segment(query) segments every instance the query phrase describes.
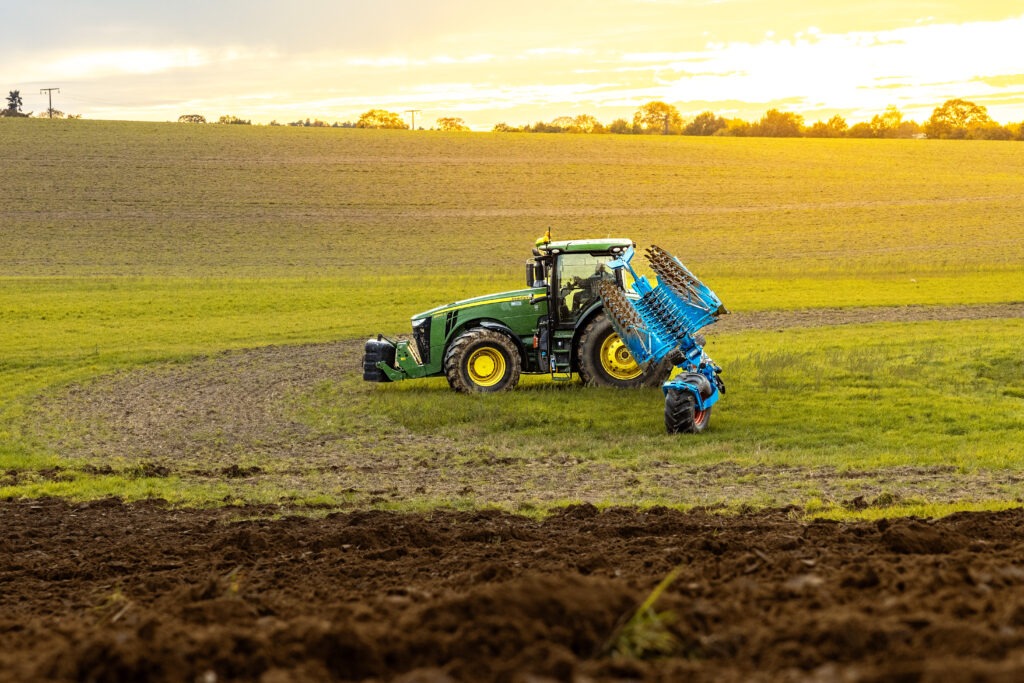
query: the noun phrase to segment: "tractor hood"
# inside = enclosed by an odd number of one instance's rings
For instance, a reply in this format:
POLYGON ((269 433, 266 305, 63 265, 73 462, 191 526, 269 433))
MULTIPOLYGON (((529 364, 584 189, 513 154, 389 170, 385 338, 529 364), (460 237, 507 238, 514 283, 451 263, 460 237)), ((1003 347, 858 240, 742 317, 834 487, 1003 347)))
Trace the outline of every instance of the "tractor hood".
POLYGON ((412 316, 413 321, 420 320, 459 309, 469 308, 478 306, 502 303, 509 303, 517 306, 529 301, 531 294, 543 295, 546 291, 543 287, 532 289, 528 288, 519 290, 489 294, 443 305, 412 316))

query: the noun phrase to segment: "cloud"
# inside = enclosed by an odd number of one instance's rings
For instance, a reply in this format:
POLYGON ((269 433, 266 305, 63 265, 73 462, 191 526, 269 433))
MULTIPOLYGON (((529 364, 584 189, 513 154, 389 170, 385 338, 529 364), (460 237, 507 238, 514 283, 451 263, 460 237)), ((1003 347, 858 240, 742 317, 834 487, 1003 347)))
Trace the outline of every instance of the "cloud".
POLYGON ((1000 86, 1000 74, 1024 72, 1024 50, 992 49, 996 46, 1016 45, 1024 33, 1024 15, 1000 21, 957 24, 925 24, 884 31, 831 34, 818 31, 805 37, 790 39, 768 39, 758 43, 738 42, 709 44, 703 51, 631 53, 622 56, 623 62, 644 64, 633 69, 647 69, 668 88, 667 94, 675 100, 719 100, 738 96, 755 101, 797 96, 809 102, 821 101, 836 109, 872 110, 883 106, 897 96, 943 99, 951 93, 967 96, 987 96, 1000 86), (900 83, 885 83, 895 67, 907 74, 900 83))

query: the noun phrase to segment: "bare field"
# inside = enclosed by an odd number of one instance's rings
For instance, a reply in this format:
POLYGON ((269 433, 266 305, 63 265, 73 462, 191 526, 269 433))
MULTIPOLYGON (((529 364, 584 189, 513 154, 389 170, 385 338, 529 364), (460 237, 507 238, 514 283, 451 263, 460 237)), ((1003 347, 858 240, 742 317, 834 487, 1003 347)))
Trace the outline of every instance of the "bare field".
POLYGON ((128 505, 109 499, 80 504, 50 499, 0 503, 0 582, 5 586, 0 625, 7 646, 0 653, 0 681, 51 680, 425 681, 540 680, 575 681, 941 681, 1018 680, 1024 672, 1023 574, 1019 566, 1024 512, 964 513, 934 522, 884 519, 876 523, 800 522, 782 510, 723 517, 704 510, 563 508, 543 522, 494 511, 411 513, 360 512, 332 514, 322 519, 299 518, 232 520, 240 516, 263 516, 268 509, 173 510, 157 501, 128 505), (656 611, 638 607, 672 569, 676 578, 660 591, 656 611))
POLYGON ((705 274, 756 275, 953 272, 1015 268, 1024 258, 1024 228, 1020 215, 1024 159, 1015 145, 954 141, 794 140, 547 135, 466 135, 377 131, 8 119, 0 122, 0 151, 7 177, 0 193, 1 275, 52 275, 323 276, 380 270, 389 273, 430 270, 518 273, 519 256, 549 225, 557 236, 626 234, 643 244, 659 243, 705 274))

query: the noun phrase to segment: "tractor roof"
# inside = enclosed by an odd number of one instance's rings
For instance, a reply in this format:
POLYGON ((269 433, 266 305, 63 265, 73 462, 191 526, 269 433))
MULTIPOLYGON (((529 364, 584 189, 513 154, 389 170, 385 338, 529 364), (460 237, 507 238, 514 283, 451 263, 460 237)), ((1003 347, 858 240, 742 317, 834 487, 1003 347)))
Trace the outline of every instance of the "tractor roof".
POLYGON ((607 252, 615 248, 625 248, 633 245, 633 241, 627 238, 606 238, 604 239, 595 239, 573 240, 553 241, 539 244, 537 249, 549 253, 556 250, 567 253, 607 252))

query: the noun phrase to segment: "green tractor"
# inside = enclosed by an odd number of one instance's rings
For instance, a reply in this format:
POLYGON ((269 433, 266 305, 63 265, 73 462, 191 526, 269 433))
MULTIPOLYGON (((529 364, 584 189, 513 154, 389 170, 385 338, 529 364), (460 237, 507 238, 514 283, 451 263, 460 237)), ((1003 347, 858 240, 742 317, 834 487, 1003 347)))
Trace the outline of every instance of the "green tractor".
POLYGON ((599 286, 606 281, 624 290, 623 270, 608 267, 636 245, 629 239, 602 239, 551 241, 549 233, 538 240, 526 268, 526 288, 455 302, 412 316, 412 340, 392 341, 381 336, 367 341, 363 359, 364 381, 385 382, 444 375, 453 389, 460 392, 495 392, 515 388, 522 373, 550 374, 554 380, 570 381, 576 373, 586 384, 617 387, 659 386, 668 378, 673 366, 669 362, 638 364, 604 312, 599 286))

